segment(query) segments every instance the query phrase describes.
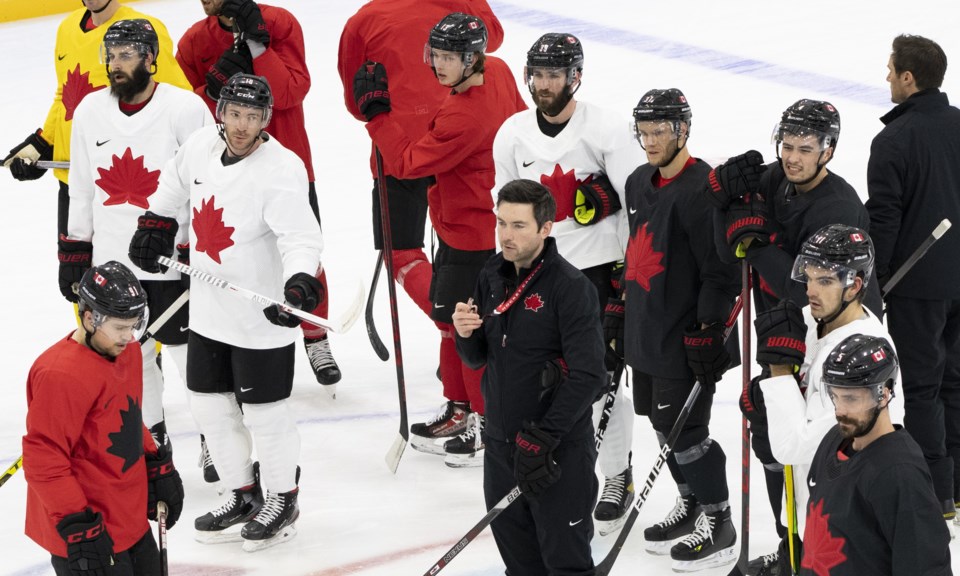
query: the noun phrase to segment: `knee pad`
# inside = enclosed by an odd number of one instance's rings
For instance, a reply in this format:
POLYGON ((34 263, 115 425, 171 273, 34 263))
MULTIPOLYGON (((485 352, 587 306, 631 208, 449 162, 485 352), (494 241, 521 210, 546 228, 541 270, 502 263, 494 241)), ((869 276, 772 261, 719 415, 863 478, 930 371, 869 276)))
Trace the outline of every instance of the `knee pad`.
MULTIPOLYGON (((687 429, 683 429, 676 440, 675 445, 671 447, 673 451, 677 456, 678 460, 682 460, 681 454, 691 449, 696 449, 705 441, 709 439, 709 429, 705 426, 698 426, 687 429)), ((665 438, 669 431, 659 431, 665 438)), ((703 449, 704 453, 707 450, 703 449)))

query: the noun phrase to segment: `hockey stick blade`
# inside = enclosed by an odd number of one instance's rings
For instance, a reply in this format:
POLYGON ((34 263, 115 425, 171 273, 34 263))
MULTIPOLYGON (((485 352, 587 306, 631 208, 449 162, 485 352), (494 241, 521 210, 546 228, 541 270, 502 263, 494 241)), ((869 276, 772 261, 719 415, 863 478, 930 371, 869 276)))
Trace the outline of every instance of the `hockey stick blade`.
POLYGON ((169 572, 168 566, 167 547, 167 523, 168 509, 165 501, 157 501, 157 508, 158 538, 160 556, 160 572, 161 576, 168 576, 169 572))
POLYGON ((4 485, 22 466, 22 462, 23 458, 21 454, 16 460, 3 474, 0 478, 0 486, 4 485))
POLYGON ((949 219, 944 218, 935 228, 932 232, 917 248, 911 255, 890 278, 882 288, 882 297, 885 298, 890 292, 938 240, 953 225, 949 219))
POLYGON ((144 343, 149 339, 153 338, 158 331, 164 326, 169 319, 177 313, 180 309, 189 299, 190 289, 183 292, 174 302, 170 304, 164 312, 151 323, 139 340, 140 345, 144 343))
POLYGON ((396 474, 400 461, 407 445, 408 441, 403 435, 398 433, 396 438, 393 444, 385 456, 385 461, 388 467, 393 474, 396 474))
POLYGON ((264 306, 276 305, 286 312, 312 324, 323 327, 334 333, 344 333, 355 323, 361 312, 363 305, 363 287, 359 285, 353 300, 339 322, 323 318, 302 310, 288 306, 282 302, 272 299, 236 285, 210 274, 164 256, 160 256, 157 260, 159 264, 169 267, 198 280, 229 291, 264 306))
POLYGON ((521 495, 521 488, 515 487, 502 499, 472 528, 452 547, 428 570, 424 574, 424 576, 433 576, 440 572, 446 566, 468 545, 504 510, 521 495))
POLYGON ((378 333, 374 322, 373 311, 373 305, 381 269, 383 266, 383 251, 381 250, 378 255, 374 274, 368 294, 365 312, 365 321, 368 338, 377 356, 383 361, 388 361, 390 357, 389 353, 378 333))

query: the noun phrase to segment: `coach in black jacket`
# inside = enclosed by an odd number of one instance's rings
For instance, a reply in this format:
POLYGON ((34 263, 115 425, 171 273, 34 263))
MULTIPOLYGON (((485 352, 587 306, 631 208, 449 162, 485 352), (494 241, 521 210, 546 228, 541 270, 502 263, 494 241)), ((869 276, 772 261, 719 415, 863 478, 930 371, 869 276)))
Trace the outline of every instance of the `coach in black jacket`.
POLYGON ((594 573, 589 540, 594 536, 592 514, 598 487, 594 469, 597 455, 594 445, 591 405, 607 381, 598 297, 591 281, 558 254, 554 239, 549 237, 556 208, 552 194, 540 184, 529 180, 515 180, 502 188, 498 196, 498 236, 502 252, 490 258, 481 274, 473 300, 458 304, 452 320, 457 331, 457 349, 464 363, 475 369, 486 367, 481 384, 486 408, 484 432, 484 491, 488 509, 519 484, 525 496, 506 509, 492 524, 493 534, 509 574, 539 575, 553 574, 586 575, 594 573))

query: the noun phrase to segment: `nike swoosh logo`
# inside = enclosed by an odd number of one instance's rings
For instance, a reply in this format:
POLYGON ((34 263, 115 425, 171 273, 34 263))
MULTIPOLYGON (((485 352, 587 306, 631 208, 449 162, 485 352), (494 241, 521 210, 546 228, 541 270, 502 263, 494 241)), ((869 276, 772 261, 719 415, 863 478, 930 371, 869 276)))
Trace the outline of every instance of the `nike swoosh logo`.
POLYGON ((534 161, 530 161, 532 162, 522 162, 522 166, 525 168, 530 166, 536 162, 534 161))
POLYGON ((247 388, 245 388, 241 387, 240 390, 242 392, 247 392, 253 389, 251 388, 253 387, 247 388))
POLYGON ((671 404, 661 405, 663 404, 658 404, 658 409, 662 410, 671 406, 671 404))
POLYGON ((101 142, 102 141, 96 141, 96 146, 99 147, 104 145, 109 142, 110 142, 110 139, 108 139, 101 142))
POLYGON ((204 183, 195 178, 194 180, 194 184, 197 185, 201 185, 204 183))
POLYGON ((440 309, 438 308, 444 308, 445 306, 446 305, 438 304, 434 304, 434 308, 440 309))
POLYGON ((629 208, 629 213, 631 214, 635 214, 637 211, 637 209, 633 208, 629 208))
POLYGON ((179 330, 181 332, 187 332, 189 329, 189 327, 180 327, 179 330))
POLYGON ((58 55, 58 60, 61 61, 65 59, 67 55, 68 54, 64 54, 62 55, 58 55))
POLYGON ((573 521, 569 522, 569 526, 571 526, 572 527, 577 525, 582 522, 583 518, 580 519, 576 521, 573 521))
POLYGON ((815 486, 816 486, 816 481, 812 480, 814 479, 810 479, 809 478, 808 483, 811 488, 815 486))

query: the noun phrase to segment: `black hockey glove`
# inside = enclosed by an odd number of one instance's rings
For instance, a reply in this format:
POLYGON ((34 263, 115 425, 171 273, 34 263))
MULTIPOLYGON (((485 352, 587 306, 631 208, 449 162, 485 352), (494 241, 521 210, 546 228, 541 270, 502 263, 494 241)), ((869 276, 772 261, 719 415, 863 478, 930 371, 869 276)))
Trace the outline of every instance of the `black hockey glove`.
POLYGON ((128 254, 131 261, 142 270, 152 273, 157 273, 167 270, 158 264, 157 260, 159 256, 171 257, 174 252, 176 237, 179 226, 176 219, 157 215, 149 211, 138 218, 138 227, 131 240, 128 254))
POLYGON ((241 40, 251 40, 267 46, 270 42, 270 35, 263 18, 261 10, 257 3, 251 0, 225 0, 222 5, 220 14, 229 18, 233 18, 241 35, 241 40))
POLYGON ((147 469, 148 485, 147 517, 151 520, 157 520, 157 501, 165 502, 168 510, 166 526, 169 530, 175 525, 180 516, 183 507, 184 489, 180 476, 172 461, 172 451, 165 446, 159 446, 157 454, 145 454, 145 460, 147 469))
POLYGON ((743 241, 751 237, 751 246, 761 246, 769 244, 773 229, 772 224, 769 219, 766 204, 761 196, 749 194, 729 204, 726 212, 725 231, 725 236, 732 252, 736 257, 741 259, 746 257, 746 249, 743 241))
POLYGON ((61 293, 68 301, 76 303, 79 299, 74 289, 74 285, 78 284, 86 270, 90 268, 92 256, 92 243, 84 241, 75 241, 67 239, 64 235, 60 235, 58 242, 59 280, 59 286, 61 293))
POLYGON ((57 525, 57 531, 67 544, 67 559, 69 568, 73 576, 105 576, 115 563, 112 539, 107 531, 100 513, 95 513, 89 507, 82 512, 65 516, 57 525))
POLYGON ((683 337, 688 366, 706 390, 714 390, 716 382, 720 380, 731 363, 731 359, 724 342, 724 325, 720 323, 715 323, 703 328, 695 328, 685 331, 683 337))
POLYGON ((608 298, 602 322, 605 346, 605 366, 608 371, 613 371, 619 363, 623 361, 624 353, 624 300, 616 298, 608 298))
POLYGON ((620 210, 622 206, 619 196, 606 175, 600 174, 592 177, 580 184, 576 191, 574 217, 578 223, 585 226, 595 224, 620 210))
POLYGON ((730 158, 724 163, 711 170, 708 177, 708 185, 706 189, 706 194, 710 202, 719 209, 725 209, 731 202, 744 196, 758 191, 760 178, 767 168, 760 153, 753 149, 743 154, 730 158))
POLYGON ((219 100, 222 88, 233 75, 240 73, 253 74, 253 67, 252 58, 248 49, 243 48, 237 49, 232 47, 225 50, 216 63, 210 66, 206 75, 206 95, 215 101, 219 100))
POLYGON ((761 366, 782 365, 794 367, 794 372, 804 361, 806 350, 805 340, 807 331, 801 308, 789 299, 785 299, 769 310, 759 313, 754 321, 755 325, 757 341, 757 349, 756 360, 761 366))
POLYGON ((761 375, 753 378, 748 386, 741 394, 739 404, 741 411, 746 419, 751 423, 751 427, 754 428, 767 425, 767 420, 764 400, 760 384, 761 380, 770 376, 768 375, 761 375))
POLYGON ((4 166, 9 168, 13 177, 20 181, 35 180, 39 178, 46 172, 46 168, 39 168, 34 164, 39 160, 52 160, 54 148, 41 137, 42 130, 38 129, 35 133, 28 136, 23 142, 11 149, 8 155, 1 161, 4 166))
POLYGON ((370 121, 379 114, 391 112, 391 107, 386 70, 382 64, 367 60, 358 70, 355 75, 353 91, 357 106, 360 112, 370 121))
POLYGON ((530 496, 536 496, 540 494, 560 478, 561 470, 553 458, 553 453, 560 441, 542 430, 534 423, 526 422, 524 428, 518 432, 515 439, 516 445, 514 464, 514 471, 515 477, 522 492, 530 496))
MULTIPOLYGON (((190 246, 189 241, 184 244, 176 244, 177 254, 177 261, 188 266, 190 263, 190 246)), ((187 274, 181 273, 180 278, 180 283, 184 290, 190 289, 190 276, 187 274)))
POLYGON ((562 358, 546 361, 541 372, 541 389, 539 399, 541 403, 549 403, 557 389, 568 376, 569 372, 568 366, 562 358))
POLYGON ((624 263, 622 259, 613 264, 611 272, 610 284, 614 294, 620 296, 623 292, 623 285, 624 263))
MULTIPOLYGON (((294 275, 286 282, 284 292, 285 304, 290 307, 311 312, 323 299, 325 295, 321 284, 315 277, 301 272, 294 275)), ((302 322, 300 318, 286 312, 277 305, 270 305, 263 310, 268 320, 275 325, 293 328, 299 326, 302 322)))

